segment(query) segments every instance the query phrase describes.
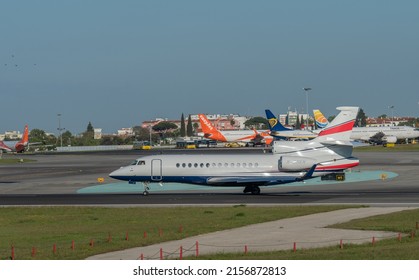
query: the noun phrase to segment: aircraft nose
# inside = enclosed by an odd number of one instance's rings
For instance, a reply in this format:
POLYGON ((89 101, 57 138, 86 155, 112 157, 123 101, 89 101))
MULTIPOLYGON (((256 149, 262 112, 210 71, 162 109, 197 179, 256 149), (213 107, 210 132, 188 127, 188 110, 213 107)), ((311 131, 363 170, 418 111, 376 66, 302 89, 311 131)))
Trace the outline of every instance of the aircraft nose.
POLYGON ((120 169, 115 170, 109 174, 109 177, 116 179, 120 179, 121 177, 121 175, 122 177, 124 173, 123 170, 125 168, 121 167, 120 169))

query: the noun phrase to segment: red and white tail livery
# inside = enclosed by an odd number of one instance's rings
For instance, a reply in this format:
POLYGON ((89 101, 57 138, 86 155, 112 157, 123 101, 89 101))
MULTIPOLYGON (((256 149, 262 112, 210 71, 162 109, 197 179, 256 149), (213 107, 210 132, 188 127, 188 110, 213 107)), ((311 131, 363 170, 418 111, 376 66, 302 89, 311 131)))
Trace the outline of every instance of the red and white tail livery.
POLYGON ((0 141, 0 150, 7 152, 15 152, 20 153, 24 152, 29 143, 29 134, 28 125, 25 125, 24 132, 22 137, 20 141, 0 141))

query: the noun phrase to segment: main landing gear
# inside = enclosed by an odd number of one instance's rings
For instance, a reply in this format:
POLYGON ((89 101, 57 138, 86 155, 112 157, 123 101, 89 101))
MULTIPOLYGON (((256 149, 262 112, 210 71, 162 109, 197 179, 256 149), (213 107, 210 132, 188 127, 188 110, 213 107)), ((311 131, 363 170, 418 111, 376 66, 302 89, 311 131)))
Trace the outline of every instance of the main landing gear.
POLYGON ((260 193, 260 188, 257 186, 246 186, 243 191, 243 193, 249 193, 249 192, 254 195, 259 195, 260 193))

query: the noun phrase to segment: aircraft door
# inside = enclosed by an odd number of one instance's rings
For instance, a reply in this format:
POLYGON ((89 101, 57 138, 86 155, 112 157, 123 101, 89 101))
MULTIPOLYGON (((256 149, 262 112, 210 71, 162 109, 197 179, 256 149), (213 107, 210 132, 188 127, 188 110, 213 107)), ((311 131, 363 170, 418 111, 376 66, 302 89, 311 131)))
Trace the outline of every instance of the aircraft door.
POLYGON ((158 159, 153 159, 151 163, 151 180, 154 181, 161 181, 162 179, 162 160, 158 159))

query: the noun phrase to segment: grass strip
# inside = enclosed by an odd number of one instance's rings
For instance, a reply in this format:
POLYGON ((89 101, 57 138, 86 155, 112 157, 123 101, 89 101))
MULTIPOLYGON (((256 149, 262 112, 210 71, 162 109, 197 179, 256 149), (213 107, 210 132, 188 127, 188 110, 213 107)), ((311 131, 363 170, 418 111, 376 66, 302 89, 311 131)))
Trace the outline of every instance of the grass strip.
POLYGON ((88 207, 14 207, 0 208, 0 259, 10 259, 13 255, 15 259, 83 259, 92 255, 129 248, 149 245, 166 241, 180 239, 191 236, 258 223, 347 208, 351 206, 294 206, 272 207, 248 207, 244 205, 239 205, 228 207, 173 207, 153 208, 148 207, 122 208, 88 207))

